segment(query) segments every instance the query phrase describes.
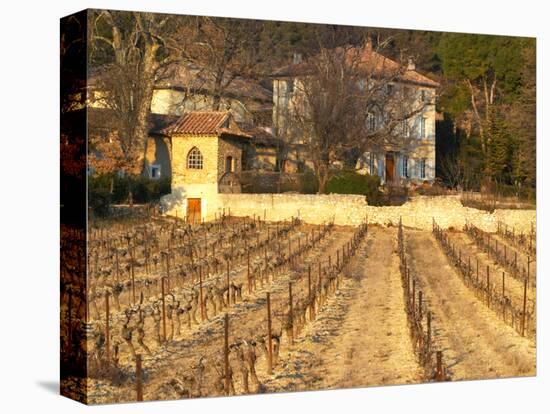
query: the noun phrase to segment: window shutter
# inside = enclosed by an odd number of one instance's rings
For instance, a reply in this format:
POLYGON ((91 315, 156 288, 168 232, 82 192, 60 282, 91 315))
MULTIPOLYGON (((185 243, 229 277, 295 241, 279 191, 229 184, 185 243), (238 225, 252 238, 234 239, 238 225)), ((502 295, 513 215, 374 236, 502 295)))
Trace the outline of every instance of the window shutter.
POLYGON ((398 175, 399 177, 403 177, 405 176, 403 173, 403 157, 404 156, 400 155, 398 157, 397 168, 398 166, 398 175))
POLYGON ((422 139, 422 130, 421 126, 422 120, 421 122, 422 117, 420 116, 419 116, 415 118, 415 128, 416 138, 418 139, 422 139))
POLYGON ((370 169, 370 160, 371 154, 370 152, 366 152, 365 155, 365 165, 368 173, 370 174, 371 170, 370 169))
POLYGON ((412 158, 409 160, 410 164, 411 178, 416 178, 418 177, 417 170, 417 160, 412 158))
POLYGON ((380 156, 378 159, 378 175, 381 177, 385 176, 384 175, 384 161, 383 156, 380 156))

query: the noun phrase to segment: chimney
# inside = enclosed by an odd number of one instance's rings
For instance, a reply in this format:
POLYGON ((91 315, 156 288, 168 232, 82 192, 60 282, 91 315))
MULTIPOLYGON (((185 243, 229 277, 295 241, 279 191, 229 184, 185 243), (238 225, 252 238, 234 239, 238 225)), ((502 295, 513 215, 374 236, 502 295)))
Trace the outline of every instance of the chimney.
POLYGON ((408 71, 414 71, 416 68, 415 64, 412 58, 413 57, 409 57, 408 59, 407 68, 408 71))
POLYGON ((302 62, 302 54, 300 53, 294 52, 293 57, 293 64, 297 64, 302 62))

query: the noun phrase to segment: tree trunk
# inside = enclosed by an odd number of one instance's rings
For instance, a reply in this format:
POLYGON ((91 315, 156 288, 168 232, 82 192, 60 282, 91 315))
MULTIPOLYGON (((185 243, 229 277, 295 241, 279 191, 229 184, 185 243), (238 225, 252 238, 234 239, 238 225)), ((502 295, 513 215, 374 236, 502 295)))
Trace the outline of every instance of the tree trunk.
POLYGON ((134 131, 135 139, 140 140, 143 146, 143 161, 141 174, 144 172, 147 164, 146 153, 147 153, 148 133, 147 117, 149 113, 154 90, 155 74, 158 68, 158 64, 156 60, 156 55, 159 45, 153 43, 146 46, 142 64, 143 68, 142 72, 141 87, 143 94, 142 98, 139 103, 136 126, 134 131))
POLYGON ((319 186, 318 193, 319 194, 324 194, 328 180, 329 172, 328 165, 321 164, 316 169, 316 171, 319 186))
POLYGON ((470 80, 466 80, 466 83, 470 90, 471 98, 471 103, 474 114, 479 128, 482 147, 482 152, 486 155, 486 146, 483 122, 479 113, 477 102, 475 96, 475 90, 470 80))

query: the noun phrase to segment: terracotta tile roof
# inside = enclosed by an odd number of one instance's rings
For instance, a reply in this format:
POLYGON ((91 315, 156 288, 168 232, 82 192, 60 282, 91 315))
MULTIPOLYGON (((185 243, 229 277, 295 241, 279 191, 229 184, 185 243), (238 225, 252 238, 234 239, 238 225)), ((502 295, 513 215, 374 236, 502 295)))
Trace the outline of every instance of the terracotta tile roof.
MULTIPOLYGON (((376 77, 386 77, 394 79, 398 81, 407 82, 430 87, 438 87, 439 83, 420 73, 415 70, 411 70, 407 68, 407 64, 401 64, 383 55, 372 49, 372 47, 366 45, 360 48, 356 47, 343 49, 342 47, 336 49, 336 53, 342 53, 343 57, 347 60, 356 62, 358 67, 370 73, 376 77)), ((313 69, 313 64, 307 60, 296 64, 292 64, 279 69, 270 76, 274 77, 304 76, 312 73, 313 69)))
MULTIPOLYGON (((174 62, 163 69, 156 79, 155 87, 159 89, 163 88, 176 89, 187 91, 191 91, 196 94, 200 93, 209 94, 213 94, 215 87, 215 81, 213 73, 204 68, 188 62, 174 62)), ((231 73, 227 73, 224 79, 224 83, 229 83, 223 92, 223 98, 229 99, 248 100, 255 101, 259 103, 272 103, 272 92, 261 85, 257 80, 245 78, 241 76, 235 76, 231 73), (233 79, 229 82, 230 77, 233 79)))
POLYGON ((250 138, 250 135, 239 129, 237 125, 233 122, 229 111, 195 111, 183 115, 176 121, 161 130, 160 132, 167 135, 220 135, 225 134, 250 138))

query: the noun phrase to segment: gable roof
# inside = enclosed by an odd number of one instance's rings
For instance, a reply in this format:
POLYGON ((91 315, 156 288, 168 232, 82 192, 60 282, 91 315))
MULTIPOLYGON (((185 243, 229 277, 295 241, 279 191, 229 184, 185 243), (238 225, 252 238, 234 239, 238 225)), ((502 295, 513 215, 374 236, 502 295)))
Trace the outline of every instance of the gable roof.
POLYGON ((185 114, 168 126, 159 131, 166 135, 232 135, 246 138, 250 138, 250 135, 244 132, 233 122, 229 111, 193 111, 185 114))
MULTIPOLYGON (((441 85, 439 83, 422 74, 383 55, 374 50, 371 45, 367 43, 362 47, 340 47, 335 49, 336 54, 342 54, 343 59, 356 62, 358 68, 362 69, 369 72, 375 77, 388 77, 398 81, 436 88, 441 85)), ((299 63, 288 65, 277 70, 270 76, 274 77, 289 77, 306 76, 313 73, 314 69, 313 62, 307 60, 299 63)))
MULTIPOLYGON (((166 66, 157 77, 155 84, 156 89, 175 89, 209 94, 214 92, 215 86, 214 74, 210 71, 195 64, 190 62, 183 61, 181 62, 174 62, 166 66)), ((272 103, 272 92, 261 85, 256 79, 252 79, 227 73, 224 77, 223 83, 229 82, 229 83, 223 94, 224 98, 243 100, 252 100, 258 102, 259 104, 272 103)))

